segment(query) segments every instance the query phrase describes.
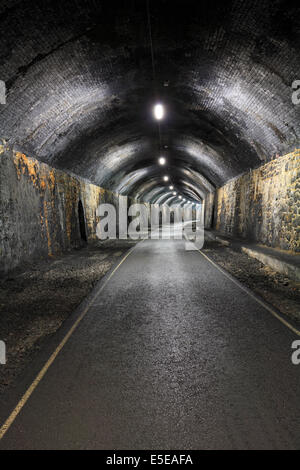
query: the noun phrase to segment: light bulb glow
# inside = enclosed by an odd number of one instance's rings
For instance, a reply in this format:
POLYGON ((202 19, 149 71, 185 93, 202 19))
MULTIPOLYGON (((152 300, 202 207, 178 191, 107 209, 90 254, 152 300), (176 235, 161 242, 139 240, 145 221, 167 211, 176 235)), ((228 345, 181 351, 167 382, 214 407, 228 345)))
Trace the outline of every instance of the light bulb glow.
POLYGON ((176 194, 175 190, 173 193, 174 197, 176 194))
POLYGON ((163 179, 164 181, 168 181, 169 177, 168 179, 168 176, 164 176, 163 179))
POLYGON ((154 107, 154 116, 157 120, 161 120, 164 116, 164 109, 162 104, 156 104, 154 107))
POLYGON ((172 190, 175 188, 171 185, 170 187, 169 185, 169 189, 172 190))
POLYGON ((160 165, 165 165, 166 161, 167 160, 163 157, 160 157, 158 161, 160 165))

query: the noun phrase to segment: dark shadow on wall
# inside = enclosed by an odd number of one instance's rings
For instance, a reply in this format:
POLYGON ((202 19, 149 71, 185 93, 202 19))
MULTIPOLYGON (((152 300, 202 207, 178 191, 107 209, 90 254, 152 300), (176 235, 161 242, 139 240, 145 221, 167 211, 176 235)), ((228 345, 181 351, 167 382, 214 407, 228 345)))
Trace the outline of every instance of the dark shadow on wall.
POLYGON ((84 209, 81 200, 79 200, 78 205, 78 216, 80 232, 81 240, 85 242, 87 242, 87 238, 85 220, 84 209))

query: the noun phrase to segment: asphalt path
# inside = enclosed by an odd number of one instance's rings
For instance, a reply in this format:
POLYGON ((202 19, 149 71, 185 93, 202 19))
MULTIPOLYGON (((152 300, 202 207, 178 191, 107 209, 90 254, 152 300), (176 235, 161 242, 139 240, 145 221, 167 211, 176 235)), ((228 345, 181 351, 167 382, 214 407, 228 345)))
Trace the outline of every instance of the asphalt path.
MULTIPOLYGON (((0 449, 293 449, 300 448, 300 367, 291 363, 291 345, 298 337, 244 290, 221 272, 197 251, 187 251, 183 240, 146 240, 137 245, 120 265, 97 286, 83 316, 74 318, 68 327, 67 336, 40 380, 32 386, 10 421, 0 442, 0 449)), ((5 410, 7 417, 15 408, 5 410)))

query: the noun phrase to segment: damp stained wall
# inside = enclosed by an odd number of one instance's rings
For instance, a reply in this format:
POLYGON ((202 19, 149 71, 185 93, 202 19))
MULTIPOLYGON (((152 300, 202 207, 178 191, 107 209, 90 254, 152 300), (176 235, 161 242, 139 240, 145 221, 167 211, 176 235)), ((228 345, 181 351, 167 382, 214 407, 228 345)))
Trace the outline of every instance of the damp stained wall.
POLYGON ((295 252, 300 252, 300 149, 278 158, 260 167, 230 181, 216 191, 216 198, 214 220, 214 227, 223 234, 239 237, 265 245, 295 252))
MULTIPOLYGON (((9 149, 3 140, 0 147, 0 275, 5 274, 22 263, 54 255, 81 246, 83 242, 80 235, 78 212, 78 204, 80 200, 84 208, 87 240, 96 240, 96 228, 99 218, 95 215, 99 203, 108 202, 118 208, 118 195, 91 183, 84 179, 54 168, 20 152, 9 149)), ((222 233, 295 252, 300 252, 300 149, 296 151, 272 161, 229 182, 214 193, 208 195, 205 202, 205 226, 209 227, 213 221, 215 228, 222 233)), ((139 201, 128 197, 128 205, 139 201)))
POLYGON ((78 211, 78 204, 81 199, 85 215, 86 232, 88 240, 96 239, 96 226, 99 220, 95 213, 100 202, 109 202, 117 204, 119 198, 115 194, 80 178, 50 167, 22 153, 7 148, 4 143, 0 148, 0 275, 5 274, 23 262, 31 262, 36 259, 55 255, 73 248, 80 247, 83 243, 80 233, 78 211))

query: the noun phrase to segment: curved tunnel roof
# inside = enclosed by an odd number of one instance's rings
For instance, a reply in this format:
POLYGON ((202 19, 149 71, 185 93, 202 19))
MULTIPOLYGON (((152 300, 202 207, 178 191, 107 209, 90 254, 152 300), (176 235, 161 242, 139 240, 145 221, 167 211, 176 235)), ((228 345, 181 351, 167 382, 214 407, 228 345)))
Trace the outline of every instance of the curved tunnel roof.
POLYGON ((0 3, 1 47, 0 78, 7 83, 7 105, 0 107, 0 136, 13 146, 53 166, 78 174, 106 188, 151 202, 169 200, 172 195, 169 184, 189 200, 198 201, 219 185, 249 169, 293 149, 298 145, 300 132, 300 107, 292 104, 292 81, 300 79, 299 14, 292 2, 280 0, 198 1, 153 0, 149 2, 149 16, 147 16, 147 2, 143 0, 119 1, 67 0, 63 2, 54 0, 28 1, 7 0, 0 3), (165 105, 166 115, 160 126, 160 134, 152 113, 152 106, 158 101, 165 105), (152 66, 148 18, 150 20, 155 70, 152 66), (168 161, 165 167, 157 166, 157 160, 163 154, 168 161), (169 182, 162 181, 165 174, 169 176, 169 182))

